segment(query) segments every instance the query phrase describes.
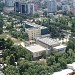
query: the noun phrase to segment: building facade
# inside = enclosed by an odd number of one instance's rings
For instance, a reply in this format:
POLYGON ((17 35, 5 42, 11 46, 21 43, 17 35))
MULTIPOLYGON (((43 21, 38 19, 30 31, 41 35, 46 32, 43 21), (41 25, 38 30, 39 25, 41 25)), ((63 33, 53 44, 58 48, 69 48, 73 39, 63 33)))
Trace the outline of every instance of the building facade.
POLYGON ((62 9, 63 13, 67 13, 71 11, 70 5, 62 5, 62 9))
POLYGON ((32 54, 34 59, 36 60, 36 58, 40 58, 40 57, 43 51, 44 52, 45 50, 46 54, 46 55, 50 55, 49 51, 51 50, 44 48, 46 47, 41 47, 43 46, 36 44, 34 44, 32 45, 24 47, 32 54))
POLYGON ((30 40, 33 39, 31 40, 36 39, 36 37, 40 37, 41 35, 41 30, 38 28, 30 28, 26 29, 26 31, 28 34, 30 40))
POLYGON ((48 12, 50 13, 54 13, 57 12, 57 4, 56 0, 48 0, 47 3, 48 12))
POLYGON ((19 13, 28 14, 34 14, 34 4, 32 3, 27 2, 23 1, 24 2, 20 1, 16 1, 14 5, 14 11, 19 13))
POLYGON ((14 7, 14 4, 16 0, 5 0, 5 5, 8 6, 14 7))

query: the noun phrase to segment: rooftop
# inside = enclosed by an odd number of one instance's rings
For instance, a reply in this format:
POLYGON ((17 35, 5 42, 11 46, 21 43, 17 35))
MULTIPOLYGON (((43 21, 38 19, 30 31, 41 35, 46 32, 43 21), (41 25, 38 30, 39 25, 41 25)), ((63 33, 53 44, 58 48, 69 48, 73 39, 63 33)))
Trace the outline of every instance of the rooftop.
POLYGON ((33 23, 25 21, 25 23, 36 28, 41 28, 39 29, 48 28, 44 26, 43 26, 33 23))
POLYGON ((25 30, 36 30, 41 29, 36 27, 37 28, 32 27, 34 28, 28 28, 25 30))
POLYGON ((51 37, 41 37, 43 38, 39 37, 36 39, 39 40, 41 42, 51 46, 53 45, 60 44, 60 42, 58 40, 50 38, 51 37))
POLYGON ((3 71, 0 71, 0 75, 5 75, 1 72, 3 71))
POLYGON ((54 47, 54 49, 57 49, 66 48, 66 45, 61 45, 54 47))
POLYGON ((68 75, 68 74, 73 72, 73 70, 69 69, 64 69, 64 70, 57 72, 56 72, 51 75, 68 75))
POLYGON ((35 52, 45 51, 47 49, 39 45, 35 44, 32 45, 28 46, 25 48, 34 53, 35 52))
POLYGON ((67 64, 68 68, 75 70, 75 62, 71 63, 73 64, 67 64))

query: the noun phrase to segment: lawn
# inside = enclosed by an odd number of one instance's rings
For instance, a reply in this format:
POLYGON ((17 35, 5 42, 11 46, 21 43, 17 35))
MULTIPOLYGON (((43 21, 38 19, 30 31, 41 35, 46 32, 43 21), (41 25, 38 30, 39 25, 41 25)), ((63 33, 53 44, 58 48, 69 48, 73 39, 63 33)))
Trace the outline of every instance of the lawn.
POLYGON ((0 40, 1 38, 5 39, 10 38, 14 43, 18 43, 22 42, 18 39, 14 38, 10 35, 6 33, 2 33, 4 34, 0 34, 0 40))

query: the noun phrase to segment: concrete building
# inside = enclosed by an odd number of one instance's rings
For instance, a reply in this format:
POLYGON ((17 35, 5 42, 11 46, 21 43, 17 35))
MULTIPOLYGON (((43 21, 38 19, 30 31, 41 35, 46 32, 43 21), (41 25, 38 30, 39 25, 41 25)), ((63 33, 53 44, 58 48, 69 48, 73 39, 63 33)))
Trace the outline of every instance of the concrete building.
POLYGON ((4 7, 3 10, 3 12, 8 13, 14 12, 14 7, 4 7))
POLYGON ((19 13, 28 14, 34 14, 35 12, 34 8, 34 4, 32 3, 31 3, 24 1, 16 1, 14 5, 14 11, 19 13))
POLYGON ((51 50, 52 49, 53 51, 53 47, 59 46, 60 44, 60 42, 55 39, 54 39, 47 37, 39 37, 36 39, 36 43, 42 46, 51 50))
POLYGON ((20 5, 18 1, 17 0, 14 4, 14 11, 16 12, 20 12, 20 5))
POLYGON ((73 0, 72 8, 71 9, 73 10, 71 10, 74 16, 75 16, 75 0, 73 0))
POLYGON ((49 31, 47 27, 43 26, 33 23, 32 23, 25 21, 25 28, 39 28, 41 31, 41 35, 45 35, 49 33, 49 31))
POLYGON ((64 53, 66 49, 67 46, 65 45, 58 45, 60 46, 53 47, 53 50, 57 51, 62 52, 64 53))
POLYGON ((8 6, 14 7, 14 4, 16 0, 5 0, 5 5, 8 6))
POLYGON ((62 5, 62 9, 63 13, 67 13, 71 11, 70 5, 62 5))
POLYGON ((47 56, 49 54, 49 50, 44 47, 41 47, 43 46, 36 44, 32 44, 34 45, 27 46, 26 48, 33 56, 33 58, 37 58, 40 57, 42 52, 45 51, 46 51, 47 56))
POLYGON ((29 14, 30 12, 30 4, 28 3, 22 3, 20 4, 21 12, 21 13, 25 14, 29 14))
POLYGON ((56 0, 48 0, 47 3, 48 12, 51 13, 56 13, 57 11, 57 4, 56 0))
POLYGON ((38 28, 29 28, 25 30, 28 34, 30 41, 32 39, 36 39, 36 37, 40 37, 41 35, 41 30, 38 28))

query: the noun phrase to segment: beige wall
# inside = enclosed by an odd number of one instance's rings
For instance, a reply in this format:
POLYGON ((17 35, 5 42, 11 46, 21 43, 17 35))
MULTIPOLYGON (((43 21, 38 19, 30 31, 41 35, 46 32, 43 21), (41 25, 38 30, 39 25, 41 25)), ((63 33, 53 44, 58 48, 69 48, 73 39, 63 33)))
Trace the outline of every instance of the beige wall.
MULTIPOLYGON (((33 53, 33 58, 35 58, 41 56, 41 53, 44 51, 39 51, 41 52, 37 52, 33 53)), ((48 55, 48 50, 45 50, 47 55, 48 55)))
POLYGON ((29 34, 28 35, 30 40, 32 39, 36 39, 35 38, 40 36, 41 34, 41 30, 39 29, 31 29, 29 30, 29 29, 25 31, 29 34))

